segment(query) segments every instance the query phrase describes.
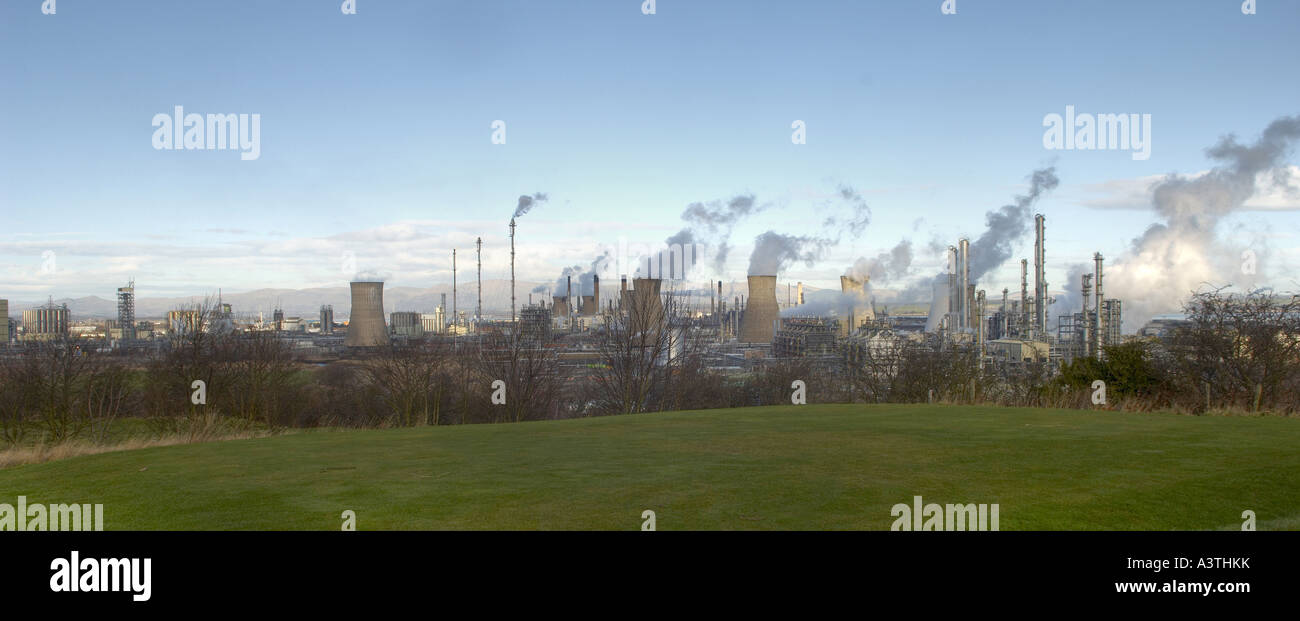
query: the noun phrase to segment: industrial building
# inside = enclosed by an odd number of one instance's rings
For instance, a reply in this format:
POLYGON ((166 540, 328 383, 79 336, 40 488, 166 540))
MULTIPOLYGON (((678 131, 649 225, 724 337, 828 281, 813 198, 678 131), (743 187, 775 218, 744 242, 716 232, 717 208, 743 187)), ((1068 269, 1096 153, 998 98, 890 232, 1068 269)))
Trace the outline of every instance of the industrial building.
POLYGON ((812 317, 793 317, 780 319, 780 328, 776 331, 772 344, 772 355, 781 358, 794 358, 821 355, 835 354, 837 346, 837 335, 841 334, 841 322, 835 318, 812 317))
POLYGON ((399 312, 390 313, 390 328, 393 336, 400 338, 421 338, 424 334, 423 323, 421 314, 416 312, 399 312))
POLYGON ((1081 275, 1081 287, 1082 307, 1080 312, 1063 314, 1058 317, 1057 345, 1064 359, 1068 360, 1077 357, 1104 357, 1104 348, 1122 343, 1121 329, 1122 323, 1122 301, 1115 299, 1105 299, 1103 286, 1104 272, 1104 257, 1097 252, 1094 256, 1094 273, 1081 275), (1095 281, 1095 298, 1093 293, 1095 281))
POLYGON ((70 313, 66 304, 55 305, 52 300, 46 304, 33 309, 24 310, 22 315, 23 337, 29 340, 51 340, 68 337, 70 324, 70 313))
POLYGON ((12 338, 12 331, 11 322, 8 315, 8 300, 4 299, 0 299, 0 339, 3 339, 3 343, 0 343, 0 346, 7 346, 10 342, 12 338))
POLYGON ((117 325, 121 332, 119 338, 123 341, 133 341, 136 337, 135 302, 135 295, 134 280, 132 279, 127 286, 117 288, 117 325))
POLYGON ((323 335, 332 335, 335 331, 334 315, 332 305, 321 305, 319 311, 320 333, 323 335))
POLYGON ((203 328, 203 321, 202 314, 199 310, 191 309, 177 310, 168 311, 166 319, 168 332, 174 335, 179 335, 190 334, 203 328))
POLYGON ((551 310, 543 304, 530 304, 521 308, 519 327, 521 337, 528 341, 536 343, 544 343, 551 340, 551 310))

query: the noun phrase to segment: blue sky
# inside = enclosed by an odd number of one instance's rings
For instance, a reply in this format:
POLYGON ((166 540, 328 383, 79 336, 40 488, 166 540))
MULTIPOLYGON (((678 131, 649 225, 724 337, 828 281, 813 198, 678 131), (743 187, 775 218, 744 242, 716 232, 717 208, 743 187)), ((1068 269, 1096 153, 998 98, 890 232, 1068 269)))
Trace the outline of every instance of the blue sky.
MULTIPOLYGON (((737 227, 732 260, 720 278, 744 278, 749 243, 764 230, 814 235, 828 196, 844 184, 860 192, 872 208, 872 223, 862 238, 844 241, 812 268, 799 263, 781 277, 829 286, 857 256, 874 255, 909 237, 918 245, 913 271, 918 278, 943 267, 925 244, 982 233, 985 212, 1011 201, 1033 169, 1055 164, 1061 185, 1038 205, 1048 218, 1050 283, 1060 289, 1068 264, 1087 261, 1094 250, 1117 256, 1156 218, 1144 207, 1098 208, 1141 179, 1169 173, 1194 174, 1211 166, 1203 150, 1228 132, 1250 141, 1274 118, 1299 113, 1300 2, 1258 0, 1258 15, 1242 15, 1239 2, 1060 2, 957 0, 958 15, 941 15, 940 0, 784 2, 658 1, 655 15, 642 15, 640 0, 526 2, 357 0, 357 15, 342 15, 339 0, 219 1, 58 0, 56 15, 42 15, 40 0, 5 0, 0 9, 0 297, 23 300, 90 295, 106 297, 133 275, 142 296, 343 285, 339 256, 351 251, 359 268, 386 273, 392 285, 422 287, 449 280, 450 249, 485 237, 485 277, 505 276, 505 225, 520 193, 547 192, 551 199, 520 220, 521 279, 547 280, 621 238, 655 243, 679 229, 686 205, 750 193, 777 206, 737 227), (1042 147, 1042 118, 1071 104, 1085 112, 1152 114, 1152 157, 1138 162, 1122 151, 1048 151, 1042 147), (178 105, 197 113, 260 113, 261 158, 243 162, 234 151, 165 151, 151 147, 151 118, 178 105), (491 122, 507 122, 507 145, 491 145, 491 122), (791 121, 807 123, 807 145, 791 144, 791 121), (41 271, 45 250, 56 252, 58 270, 41 271)), ((1236 216, 1222 234, 1272 240, 1272 271, 1279 279, 1299 261, 1300 199, 1264 199, 1236 216)), ((1014 259, 981 284, 991 290, 1019 286, 1014 259)), ((1014 255, 1029 257, 1031 238, 1014 255)))

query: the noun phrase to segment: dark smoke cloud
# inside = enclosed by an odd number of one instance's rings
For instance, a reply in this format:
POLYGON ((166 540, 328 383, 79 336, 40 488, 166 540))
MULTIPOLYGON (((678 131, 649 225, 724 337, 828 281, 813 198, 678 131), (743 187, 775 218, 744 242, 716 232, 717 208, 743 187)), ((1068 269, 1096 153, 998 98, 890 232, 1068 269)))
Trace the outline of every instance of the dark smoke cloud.
POLYGON ((580 265, 576 265, 564 268, 557 279, 553 290, 555 295, 566 295, 568 291, 567 287, 571 277, 573 290, 571 294, 575 296, 586 295, 593 295, 594 287, 594 279, 605 267, 610 260, 610 251, 606 251, 591 261, 587 269, 580 265))
POLYGON ((726 230, 734 226, 740 220, 763 210, 770 205, 757 203, 754 194, 736 195, 725 202, 715 201, 707 204, 698 202, 690 204, 683 212, 682 219, 693 226, 701 227, 710 233, 715 233, 726 230))
POLYGON ((770 207, 770 203, 759 204, 753 194, 741 194, 724 201, 698 202, 689 204, 680 216, 687 225, 677 233, 665 239, 667 244, 690 244, 699 243, 711 245, 714 249, 713 267, 717 272, 722 272, 731 248, 729 241, 734 227, 741 221, 770 207))
MULTIPOLYGON (((723 272, 733 246, 730 241, 733 230, 740 222, 771 207, 772 203, 759 203, 753 194, 741 194, 724 201, 698 202, 688 205, 681 216, 686 226, 665 240, 668 245, 680 244, 683 248, 690 244, 701 244, 712 248, 713 254, 711 266, 718 273, 723 272)), ((855 239, 866 230, 871 218, 870 208, 860 194, 851 187, 841 185, 837 194, 847 205, 849 211, 845 214, 831 214, 822 221, 824 232, 822 237, 786 237, 791 240, 805 240, 818 255, 828 247, 838 243, 845 232, 855 239)))
POLYGON ((549 196, 545 193, 539 192, 532 195, 521 195, 518 199, 517 206, 512 217, 517 218, 521 217, 527 213, 540 202, 546 202, 549 196))
POLYGON ((825 250, 834 244, 835 240, 821 237, 784 235, 770 230, 756 237, 754 250, 751 255, 748 271, 748 275, 776 275, 787 266, 800 260, 810 267, 823 256, 825 250))
POLYGON ((1012 256, 1013 246, 1023 238, 1030 229, 1033 207, 1043 193, 1057 187, 1059 183, 1053 166, 1032 172, 1030 191, 1024 195, 1016 196, 1013 203, 986 213, 986 230, 970 245, 971 279, 977 280, 1001 265, 1012 256))

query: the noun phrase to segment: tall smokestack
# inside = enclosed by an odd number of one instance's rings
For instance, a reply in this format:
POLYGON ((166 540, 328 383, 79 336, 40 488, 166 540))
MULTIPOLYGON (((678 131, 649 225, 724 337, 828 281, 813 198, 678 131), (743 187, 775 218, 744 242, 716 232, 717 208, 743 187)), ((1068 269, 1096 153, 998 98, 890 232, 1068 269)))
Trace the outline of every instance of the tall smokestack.
POLYGON ((1035 230, 1036 234, 1035 253, 1035 329, 1037 330, 1038 338, 1042 338, 1046 331, 1047 289, 1048 285, 1045 276, 1045 217, 1041 214, 1035 214, 1035 230))
POLYGON ((797 292, 796 297, 798 306, 805 304, 803 283, 798 281, 797 288, 797 292))
POLYGON ((1094 253, 1095 271, 1094 275, 1096 295, 1096 323, 1093 336, 1093 349, 1095 356, 1100 360, 1103 356, 1104 336, 1107 328, 1104 313, 1103 268, 1104 257, 1101 253, 1094 253))
POLYGON ((511 323, 515 322, 516 318, 515 277, 515 240, 516 220, 512 218, 509 225, 510 231, 510 254, 511 276, 511 323))
POLYGON ((453 248, 453 290, 452 294, 453 298, 452 319, 453 334, 454 334, 458 319, 457 298, 457 277, 456 256, 457 250, 453 248))
POLYGON ((481 273, 481 251, 482 241, 480 236, 476 241, 477 253, 477 281, 478 293, 477 291, 476 324, 475 329, 478 330, 482 320, 482 296, 481 273))
POLYGON ((752 275, 747 277, 749 295, 740 332, 740 341, 750 343, 771 343, 774 336, 774 322, 778 319, 780 314, 775 295, 776 275, 752 275))
POLYGON ((375 347, 385 345, 389 342, 387 329, 384 321, 383 300, 383 281, 359 281, 350 283, 351 301, 349 324, 344 344, 349 347, 375 347))
POLYGON ((1093 275, 1085 273, 1081 275, 1081 292, 1083 304, 1082 313, 1082 325, 1075 328, 1081 332, 1081 338, 1084 357, 1092 356, 1092 341, 1090 335, 1090 324, 1091 322, 1089 305, 1091 292, 1093 275))
POLYGON ((1023 339, 1027 337, 1029 305, 1028 307, 1027 267, 1028 261, 1022 258, 1021 263, 1022 270, 1021 297, 1018 321, 1019 337, 1023 339))
POLYGON ((1000 334, 1000 338, 1007 338, 1008 334, 1008 327, 1009 323, 1008 318, 1008 299, 1009 289, 1005 287, 1002 292, 1001 317, 1000 334))
POLYGON ((959 242, 959 276, 961 288, 960 314, 960 329, 965 330, 971 329, 972 304, 973 296, 970 278, 970 241, 966 238, 961 238, 959 242))
POLYGON ((960 305, 958 291, 959 280, 958 275, 960 268, 957 248, 953 246, 948 246, 948 307, 946 313, 948 330, 954 330, 958 328, 956 315, 959 311, 960 305))
POLYGON ((598 274, 593 274, 593 294, 592 299, 593 303, 592 305, 593 309, 591 314, 598 314, 600 310, 599 307, 599 278, 598 274))

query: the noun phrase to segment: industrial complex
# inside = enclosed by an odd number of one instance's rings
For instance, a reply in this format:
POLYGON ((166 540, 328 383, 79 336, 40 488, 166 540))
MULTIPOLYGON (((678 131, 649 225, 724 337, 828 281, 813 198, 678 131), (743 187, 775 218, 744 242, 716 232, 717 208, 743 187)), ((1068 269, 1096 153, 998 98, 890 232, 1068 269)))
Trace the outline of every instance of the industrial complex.
MULTIPOLYGON (((685 280, 643 277, 660 273, 649 262, 666 258, 661 256, 643 260, 644 272, 620 276, 617 290, 602 297, 600 274, 587 274, 579 285, 568 275, 538 299, 517 300, 514 289, 516 221, 510 220, 510 313, 484 314, 481 237, 476 242, 472 311, 460 311, 456 249, 451 250, 453 290, 432 309, 384 309, 384 282, 375 279, 351 281, 346 321, 337 321, 333 304, 320 304, 318 317, 287 316, 278 306, 271 313, 241 314, 219 297, 205 307, 177 308, 156 319, 137 318, 135 280, 117 289, 115 319, 74 321, 67 304, 48 303, 22 311, 20 321, 8 317, 8 300, 0 300, 0 327, 10 354, 29 344, 63 338, 74 339, 101 349, 153 350, 167 347, 168 337, 195 331, 278 332, 303 356, 337 360, 409 341, 515 336, 531 347, 553 349, 561 363, 593 364, 597 342, 617 326, 634 333, 666 333, 673 342, 692 342, 712 368, 743 371, 773 360, 805 358, 823 365, 851 368, 869 358, 910 348, 973 352, 981 366, 1068 362, 1078 357, 1102 357, 1107 346, 1121 343, 1122 301, 1105 297, 1103 256, 1093 256, 1093 270, 1076 283, 1084 301, 1079 308, 1053 308, 1046 278, 1046 220, 1035 215, 1031 289, 1031 259, 1021 259, 1021 284, 1018 296, 1005 288, 993 297, 972 278, 972 244, 965 237, 947 249, 947 270, 934 279, 928 311, 918 305, 904 306, 901 313, 877 304, 868 275, 841 275, 838 292, 819 290, 817 295, 839 294, 832 305, 807 305, 805 283, 785 283, 785 293, 778 300, 778 274, 748 274, 743 289, 717 280, 702 285, 685 280)), ((1179 320, 1167 317, 1149 332, 1160 335, 1179 320)), ((673 356, 674 346, 657 355, 673 356)))

